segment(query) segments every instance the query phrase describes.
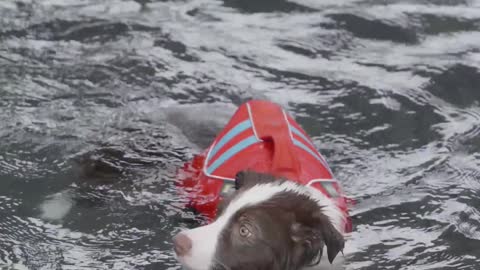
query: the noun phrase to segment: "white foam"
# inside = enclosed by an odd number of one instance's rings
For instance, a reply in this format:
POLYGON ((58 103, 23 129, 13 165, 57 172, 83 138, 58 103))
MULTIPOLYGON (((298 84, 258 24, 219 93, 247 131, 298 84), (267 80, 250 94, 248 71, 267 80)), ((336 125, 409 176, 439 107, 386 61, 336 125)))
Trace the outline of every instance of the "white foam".
POLYGON ((52 195, 40 205, 41 212, 41 218, 48 220, 60 220, 64 218, 68 213, 72 207, 73 203, 69 193, 64 191, 65 192, 60 192, 52 195))
POLYGON ((316 0, 291 0, 288 2, 292 2, 296 3, 313 8, 322 8, 332 6, 348 6, 355 3, 355 2, 359 2, 362 0, 324 0, 320 1, 316 0))
POLYGON ((401 3, 403 4, 378 5, 374 6, 370 6, 364 11, 377 18, 392 19, 397 19, 402 16, 406 14, 426 14, 440 16, 448 16, 457 18, 470 19, 476 19, 480 18, 480 14, 479 10, 466 5, 449 6, 435 5, 409 4, 401 3))

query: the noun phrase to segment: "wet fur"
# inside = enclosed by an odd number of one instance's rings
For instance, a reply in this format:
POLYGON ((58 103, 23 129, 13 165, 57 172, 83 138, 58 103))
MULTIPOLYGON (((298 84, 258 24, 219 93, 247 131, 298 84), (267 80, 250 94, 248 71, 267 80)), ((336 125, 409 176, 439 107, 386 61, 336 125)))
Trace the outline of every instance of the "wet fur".
MULTIPOLYGON (((222 231, 218 241, 215 257, 217 262, 213 265, 212 269, 251 270, 292 270, 301 269, 305 267, 318 265, 323 254, 324 247, 326 247, 328 260, 331 264, 339 252, 343 250, 344 244, 344 238, 324 213, 322 207, 308 196, 289 191, 285 191, 276 194, 271 198, 261 203, 245 207, 236 212, 222 231), (260 235, 255 241, 245 242, 240 241, 239 236, 235 235, 236 230, 243 217, 253 219, 257 226, 264 227, 259 229, 260 235)), ((277 178, 270 175, 253 172, 240 172, 236 178, 236 192, 219 204, 218 217, 220 217, 232 201, 254 186, 274 182, 280 185, 286 180, 277 178)))

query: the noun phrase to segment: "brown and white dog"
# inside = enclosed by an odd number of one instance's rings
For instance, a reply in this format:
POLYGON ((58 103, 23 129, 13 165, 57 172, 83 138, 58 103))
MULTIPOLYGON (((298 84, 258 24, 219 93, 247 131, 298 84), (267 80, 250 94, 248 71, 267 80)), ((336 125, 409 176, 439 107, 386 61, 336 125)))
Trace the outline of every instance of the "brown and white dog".
POLYGON ((344 247, 345 235, 351 231, 351 221, 349 217, 347 201, 338 182, 334 177, 326 161, 316 148, 300 125, 279 106, 267 101, 252 100, 242 105, 212 143, 210 147, 184 167, 192 170, 180 183, 181 189, 186 189, 191 198, 191 206, 198 211, 211 216, 214 220, 210 224, 181 232, 173 238, 174 248, 178 261, 188 270, 295 270, 318 265, 326 260, 321 254, 326 253, 330 265, 344 247))
POLYGON ((176 235, 173 239, 175 252, 178 260, 186 268, 192 270, 214 270, 218 269, 233 270, 294 270, 314 266, 320 263, 325 246, 328 259, 331 264, 337 255, 344 247, 343 215, 330 198, 326 197, 323 193, 314 188, 298 184, 292 181, 277 179, 270 175, 251 172, 240 172, 236 178, 236 191, 223 201, 219 206, 218 218, 211 224, 190 230, 186 230, 176 235))

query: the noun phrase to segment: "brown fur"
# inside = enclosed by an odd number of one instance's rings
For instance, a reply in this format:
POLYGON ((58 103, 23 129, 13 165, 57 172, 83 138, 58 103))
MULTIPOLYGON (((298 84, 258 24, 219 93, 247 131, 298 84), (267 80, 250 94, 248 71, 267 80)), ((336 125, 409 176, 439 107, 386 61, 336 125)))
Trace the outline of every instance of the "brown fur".
MULTIPOLYGON (((212 268, 217 269, 246 270, 295 270, 318 264, 323 253, 323 247, 326 246, 328 259, 332 263, 336 255, 344 248, 344 240, 342 236, 333 226, 328 217, 323 214, 321 209, 316 202, 309 197, 292 192, 283 192, 260 204, 243 208, 234 215, 220 235, 216 253, 217 264, 212 268), (238 234, 241 226, 247 226, 253 234, 248 239, 238 234)), ((237 191, 223 201, 219 208, 219 216, 232 199, 253 186, 260 183, 267 183, 275 181, 288 181, 268 175, 252 172, 242 172, 237 175, 236 182, 237 191)))

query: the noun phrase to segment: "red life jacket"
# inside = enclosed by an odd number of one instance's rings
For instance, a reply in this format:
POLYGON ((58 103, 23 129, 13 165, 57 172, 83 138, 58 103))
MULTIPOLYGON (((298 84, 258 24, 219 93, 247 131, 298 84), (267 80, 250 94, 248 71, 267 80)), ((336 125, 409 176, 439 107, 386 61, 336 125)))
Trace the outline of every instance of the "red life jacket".
POLYGON ((278 105, 267 101, 253 100, 241 105, 224 128, 218 135, 210 146, 201 154, 195 156, 192 161, 185 163, 183 167, 179 172, 177 185, 188 195, 188 206, 192 208, 211 219, 215 218, 217 205, 225 194, 232 190, 234 186, 235 175, 241 170, 251 170, 262 173, 267 173, 314 187, 336 202, 337 206, 344 212, 346 220, 345 231, 351 233, 352 226, 348 211, 348 199, 344 196, 339 182, 335 179, 325 159, 316 149, 310 138, 297 122, 278 105))

